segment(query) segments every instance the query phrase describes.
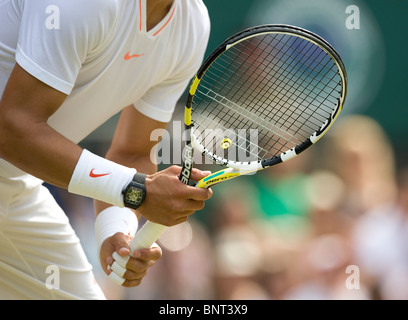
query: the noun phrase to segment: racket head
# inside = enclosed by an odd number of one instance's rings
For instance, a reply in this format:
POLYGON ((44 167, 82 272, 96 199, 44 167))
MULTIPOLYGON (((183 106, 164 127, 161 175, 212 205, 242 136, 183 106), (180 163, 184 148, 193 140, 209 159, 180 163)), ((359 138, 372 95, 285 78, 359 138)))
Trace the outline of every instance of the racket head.
POLYGON ((329 129, 337 118, 345 102, 347 90, 347 75, 345 66, 336 50, 320 36, 301 28, 287 25, 263 25, 247 29, 229 38, 216 48, 205 61, 199 70, 191 85, 185 110, 186 146, 184 157, 183 172, 192 167, 192 152, 193 148, 215 163, 234 169, 217 172, 216 177, 210 177, 206 181, 219 182, 246 173, 269 167, 288 160, 296 156, 318 141, 329 129))

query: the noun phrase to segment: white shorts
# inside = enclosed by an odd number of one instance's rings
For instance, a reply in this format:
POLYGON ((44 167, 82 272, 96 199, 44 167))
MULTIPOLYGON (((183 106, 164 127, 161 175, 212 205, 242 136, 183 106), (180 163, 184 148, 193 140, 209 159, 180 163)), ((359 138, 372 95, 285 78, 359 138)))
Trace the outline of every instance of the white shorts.
POLYGON ((23 179, 19 178, 5 178, 0 175, 0 299, 11 299, 15 300, 30 299, 38 300, 43 299, 105 299, 104 294, 95 280, 91 266, 81 246, 78 238, 70 225, 67 217, 47 189, 43 186, 39 180, 29 176, 23 179))

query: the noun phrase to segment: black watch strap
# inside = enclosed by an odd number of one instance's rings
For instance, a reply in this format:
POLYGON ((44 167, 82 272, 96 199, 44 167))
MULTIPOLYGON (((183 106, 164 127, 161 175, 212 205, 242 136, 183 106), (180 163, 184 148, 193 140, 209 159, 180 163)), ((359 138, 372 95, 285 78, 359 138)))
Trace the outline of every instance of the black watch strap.
POLYGON ((136 182, 143 185, 143 186, 145 185, 146 175, 147 174, 140 173, 136 173, 134 176, 132 181, 136 182))

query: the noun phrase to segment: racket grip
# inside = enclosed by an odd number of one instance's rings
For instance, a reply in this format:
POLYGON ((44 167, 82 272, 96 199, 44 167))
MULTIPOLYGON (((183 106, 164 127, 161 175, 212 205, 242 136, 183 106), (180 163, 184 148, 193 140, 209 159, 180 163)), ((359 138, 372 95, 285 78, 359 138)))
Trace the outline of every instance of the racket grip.
POLYGON ((135 235, 130 244, 130 247, 132 254, 135 250, 142 249, 152 248, 151 247, 157 240, 165 230, 167 227, 153 222, 147 221, 142 227, 135 235))
MULTIPOLYGON (((133 239, 131 240, 130 245, 131 254, 136 250, 140 249, 144 249, 151 248, 167 227, 153 222, 147 221, 142 227, 135 235, 133 239)), ((123 285, 126 280, 122 277, 126 271, 126 266, 129 259, 129 255, 125 257, 121 256, 114 251, 113 256, 115 261, 112 266, 112 271, 109 276, 112 281, 119 285, 123 285)))

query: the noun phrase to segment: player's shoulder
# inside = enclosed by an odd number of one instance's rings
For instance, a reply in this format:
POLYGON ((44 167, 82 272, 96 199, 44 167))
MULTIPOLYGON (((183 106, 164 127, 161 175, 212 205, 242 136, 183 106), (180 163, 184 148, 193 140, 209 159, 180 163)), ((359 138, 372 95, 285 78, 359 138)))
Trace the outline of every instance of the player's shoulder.
POLYGON ((102 22, 108 23, 116 18, 119 10, 121 0, 72 0, 66 1, 44 0, 33 1, 31 0, 18 0, 21 2, 22 8, 30 14, 36 14, 36 12, 40 12, 44 13, 44 7, 46 12, 55 12, 56 9, 62 23, 65 27, 74 28, 76 27, 80 28, 84 26, 102 22), (52 10, 46 10, 52 8, 52 10))
POLYGON ((116 14, 118 11, 123 0, 88 0, 84 1, 78 0, 74 0, 80 8, 81 11, 84 6, 88 12, 89 11, 96 13, 105 15, 116 14))
POLYGON ((202 0, 179 0, 181 1, 188 6, 189 9, 196 12, 197 13, 205 16, 208 15, 208 11, 206 6, 202 0))
POLYGON ((59 10, 61 17, 61 30, 64 29, 62 33, 75 34, 76 39, 82 39, 88 43, 93 48, 99 45, 108 36, 115 25, 119 16, 121 2, 122 0, 81 0, 59 1, 52 0, 58 4, 59 10))
POLYGON ((207 26, 209 24, 210 20, 208 11, 206 6, 202 0, 181 0, 184 4, 184 5, 187 9, 190 17, 196 21, 199 24, 207 26))
POLYGON ((204 36, 208 34, 210 30, 210 19, 209 14, 207 8, 202 0, 179 0, 183 8, 183 13, 185 22, 187 23, 190 30, 194 30, 196 34, 200 34, 204 36))
POLYGON ((71 0, 69 1, 63 1, 64 5, 68 7, 67 11, 73 10, 72 16, 76 16, 89 21, 97 20, 100 21, 108 22, 115 19, 119 10, 121 0, 71 0))

